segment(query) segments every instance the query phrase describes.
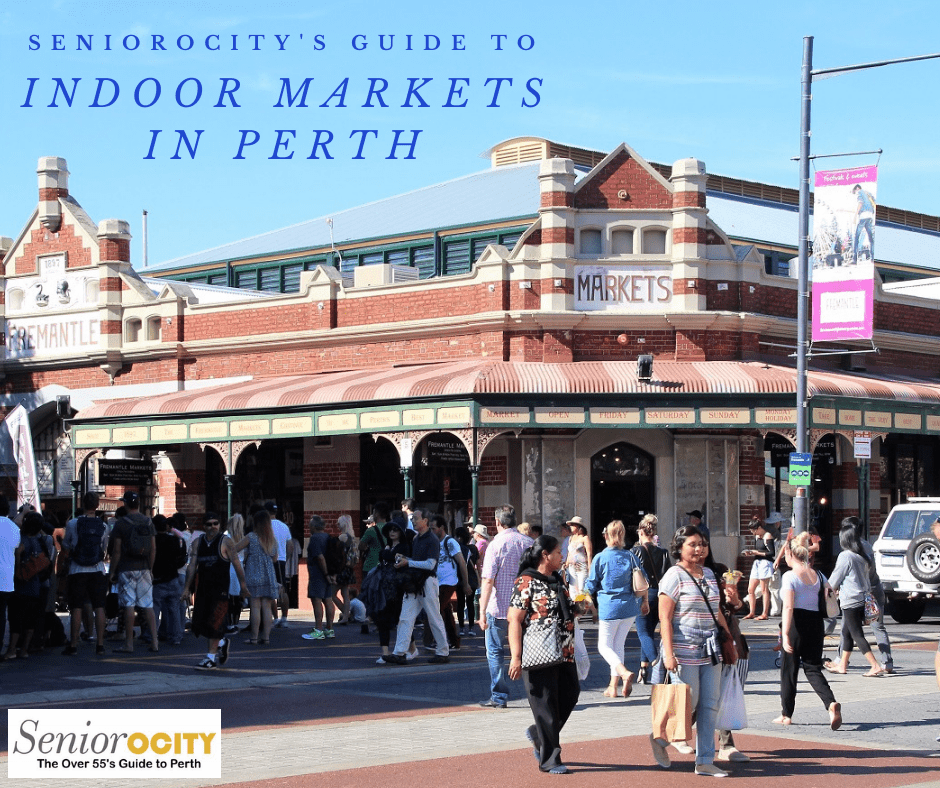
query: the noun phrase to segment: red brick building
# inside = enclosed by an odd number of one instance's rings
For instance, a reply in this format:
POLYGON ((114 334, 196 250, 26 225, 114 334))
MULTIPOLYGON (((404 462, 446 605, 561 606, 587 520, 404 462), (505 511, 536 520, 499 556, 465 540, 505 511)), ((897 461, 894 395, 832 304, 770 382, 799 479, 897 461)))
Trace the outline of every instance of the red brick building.
MULTIPOLYGON (((397 501, 405 492, 448 513, 465 511, 473 500, 484 523, 496 505, 511 501, 525 519, 552 530, 575 513, 589 519, 596 536, 611 517, 634 525, 644 512, 656 511, 667 532, 693 509, 704 510, 718 558, 734 560, 750 517, 789 507, 790 492, 773 467, 795 429, 796 282, 787 267, 796 243, 796 196, 793 190, 707 174, 701 161, 685 158, 668 167, 648 163, 624 144, 607 155, 526 137, 497 145, 488 170, 142 270, 132 267, 126 222, 94 222, 70 194, 64 159, 40 160, 39 202, 17 238, 2 241, 5 303, 4 407, 23 401, 31 413, 47 505, 69 508, 73 478, 79 491, 96 485, 114 498, 124 477, 161 511, 243 510, 253 502, 275 497, 296 523, 312 515, 362 517, 373 500, 397 501), (650 379, 638 377, 637 358, 653 356, 650 379), (69 396, 68 420, 56 416, 57 397, 69 396)), ((940 314, 933 299, 914 295, 940 257, 940 219, 879 207, 874 353, 853 352, 811 359, 809 418, 815 455, 812 515, 826 535, 866 497, 873 529, 891 505, 911 494, 940 494, 940 386, 937 381, 940 314), (869 489, 860 483, 852 443, 857 430, 873 434, 869 489)))

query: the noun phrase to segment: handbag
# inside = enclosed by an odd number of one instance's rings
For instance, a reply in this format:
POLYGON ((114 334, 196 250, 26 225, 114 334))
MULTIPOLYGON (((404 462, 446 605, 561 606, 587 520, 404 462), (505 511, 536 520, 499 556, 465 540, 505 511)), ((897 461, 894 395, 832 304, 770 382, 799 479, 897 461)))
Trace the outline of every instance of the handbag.
POLYGON ((665 675, 665 683, 653 685, 651 692, 651 729, 654 737, 668 742, 677 741, 688 741, 693 737, 692 728, 692 711, 691 688, 687 684, 671 683, 668 671, 665 675))
POLYGON ((550 667, 564 662, 562 651, 561 635, 555 622, 550 619, 540 619, 534 623, 530 623, 526 628, 523 636, 521 666, 522 670, 529 670, 550 667), (545 624, 539 623, 545 620, 545 624))
POLYGON ((721 685, 718 708, 715 724, 716 730, 740 730, 747 727, 748 723, 741 678, 738 671, 735 667, 726 665, 722 668, 721 685))
MULTIPOLYGON (((27 557, 22 558, 16 567, 15 574, 15 578, 22 582, 26 582, 45 572, 51 568, 51 560, 45 552, 45 547, 40 539, 41 546, 40 550, 31 554, 27 557)), ((51 571, 46 575, 51 574, 51 571)))
POLYGON ((881 616, 881 610, 872 592, 867 591, 864 600, 864 616, 866 623, 870 624, 881 616))
POLYGON ((693 582, 704 600, 716 626, 716 637, 721 651, 722 661, 727 665, 734 665, 737 661, 737 650, 733 639, 725 628, 721 627, 712 609, 707 596, 691 574, 686 569, 681 570, 686 573, 693 582))
POLYGON ((818 608, 820 613, 827 618, 837 618, 840 612, 840 606, 834 590, 826 585, 821 574, 817 571, 820 583, 819 602, 818 608))
POLYGON ((648 592, 650 585, 647 577, 643 569, 636 565, 632 571, 632 583, 633 591, 635 596, 645 596, 648 592))

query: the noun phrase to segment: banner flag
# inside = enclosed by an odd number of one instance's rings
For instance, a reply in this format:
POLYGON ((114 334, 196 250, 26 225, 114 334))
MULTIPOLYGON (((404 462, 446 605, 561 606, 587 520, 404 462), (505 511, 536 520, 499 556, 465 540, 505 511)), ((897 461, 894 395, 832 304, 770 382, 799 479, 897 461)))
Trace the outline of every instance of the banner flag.
POLYGON ((14 457, 18 468, 17 495, 17 509, 25 503, 31 504, 36 511, 40 511, 40 504, 38 488, 38 477, 29 422, 29 415, 22 404, 17 404, 4 419, 12 440, 14 457))
POLYGON ((871 339, 873 319, 874 233, 876 200, 877 166, 817 172, 815 179, 813 259, 812 264, 812 341, 857 339, 871 339))

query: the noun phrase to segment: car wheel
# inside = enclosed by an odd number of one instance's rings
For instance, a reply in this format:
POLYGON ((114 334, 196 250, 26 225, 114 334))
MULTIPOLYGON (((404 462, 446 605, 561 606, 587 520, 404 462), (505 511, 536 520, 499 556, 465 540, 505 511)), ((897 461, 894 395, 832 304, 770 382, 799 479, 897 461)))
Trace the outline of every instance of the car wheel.
POLYGON ((940 583, 940 543, 930 533, 924 533, 912 540, 906 555, 908 569, 913 577, 922 582, 932 584, 940 583))
POLYGON ((894 598, 889 601, 888 611, 892 618, 899 624, 913 624, 918 622, 924 613, 926 601, 923 598, 914 600, 910 599, 902 599, 894 598))

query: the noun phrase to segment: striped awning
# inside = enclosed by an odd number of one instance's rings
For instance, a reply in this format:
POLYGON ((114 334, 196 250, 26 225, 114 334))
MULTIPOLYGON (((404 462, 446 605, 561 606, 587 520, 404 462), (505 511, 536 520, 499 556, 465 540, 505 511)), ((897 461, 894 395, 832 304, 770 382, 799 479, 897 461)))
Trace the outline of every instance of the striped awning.
MULTIPOLYGON (((635 395, 639 401, 654 395, 755 395, 783 395, 796 393, 795 369, 756 362, 678 362, 656 359, 651 382, 637 381, 635 361, 559 363, 515 362, 472 360, 260 378, 247 382, 201 388, 145 398, 114 400, 84 408, 74 420, 79 423, 166 416, 191 416, 286 411, 300 408, 351 407, 439 399, 470 399, 486 395, 520 397, 543 395, 635 395)), ((808 396, 940 405, 940 382, 821 371, 808 372, 808 396)))

